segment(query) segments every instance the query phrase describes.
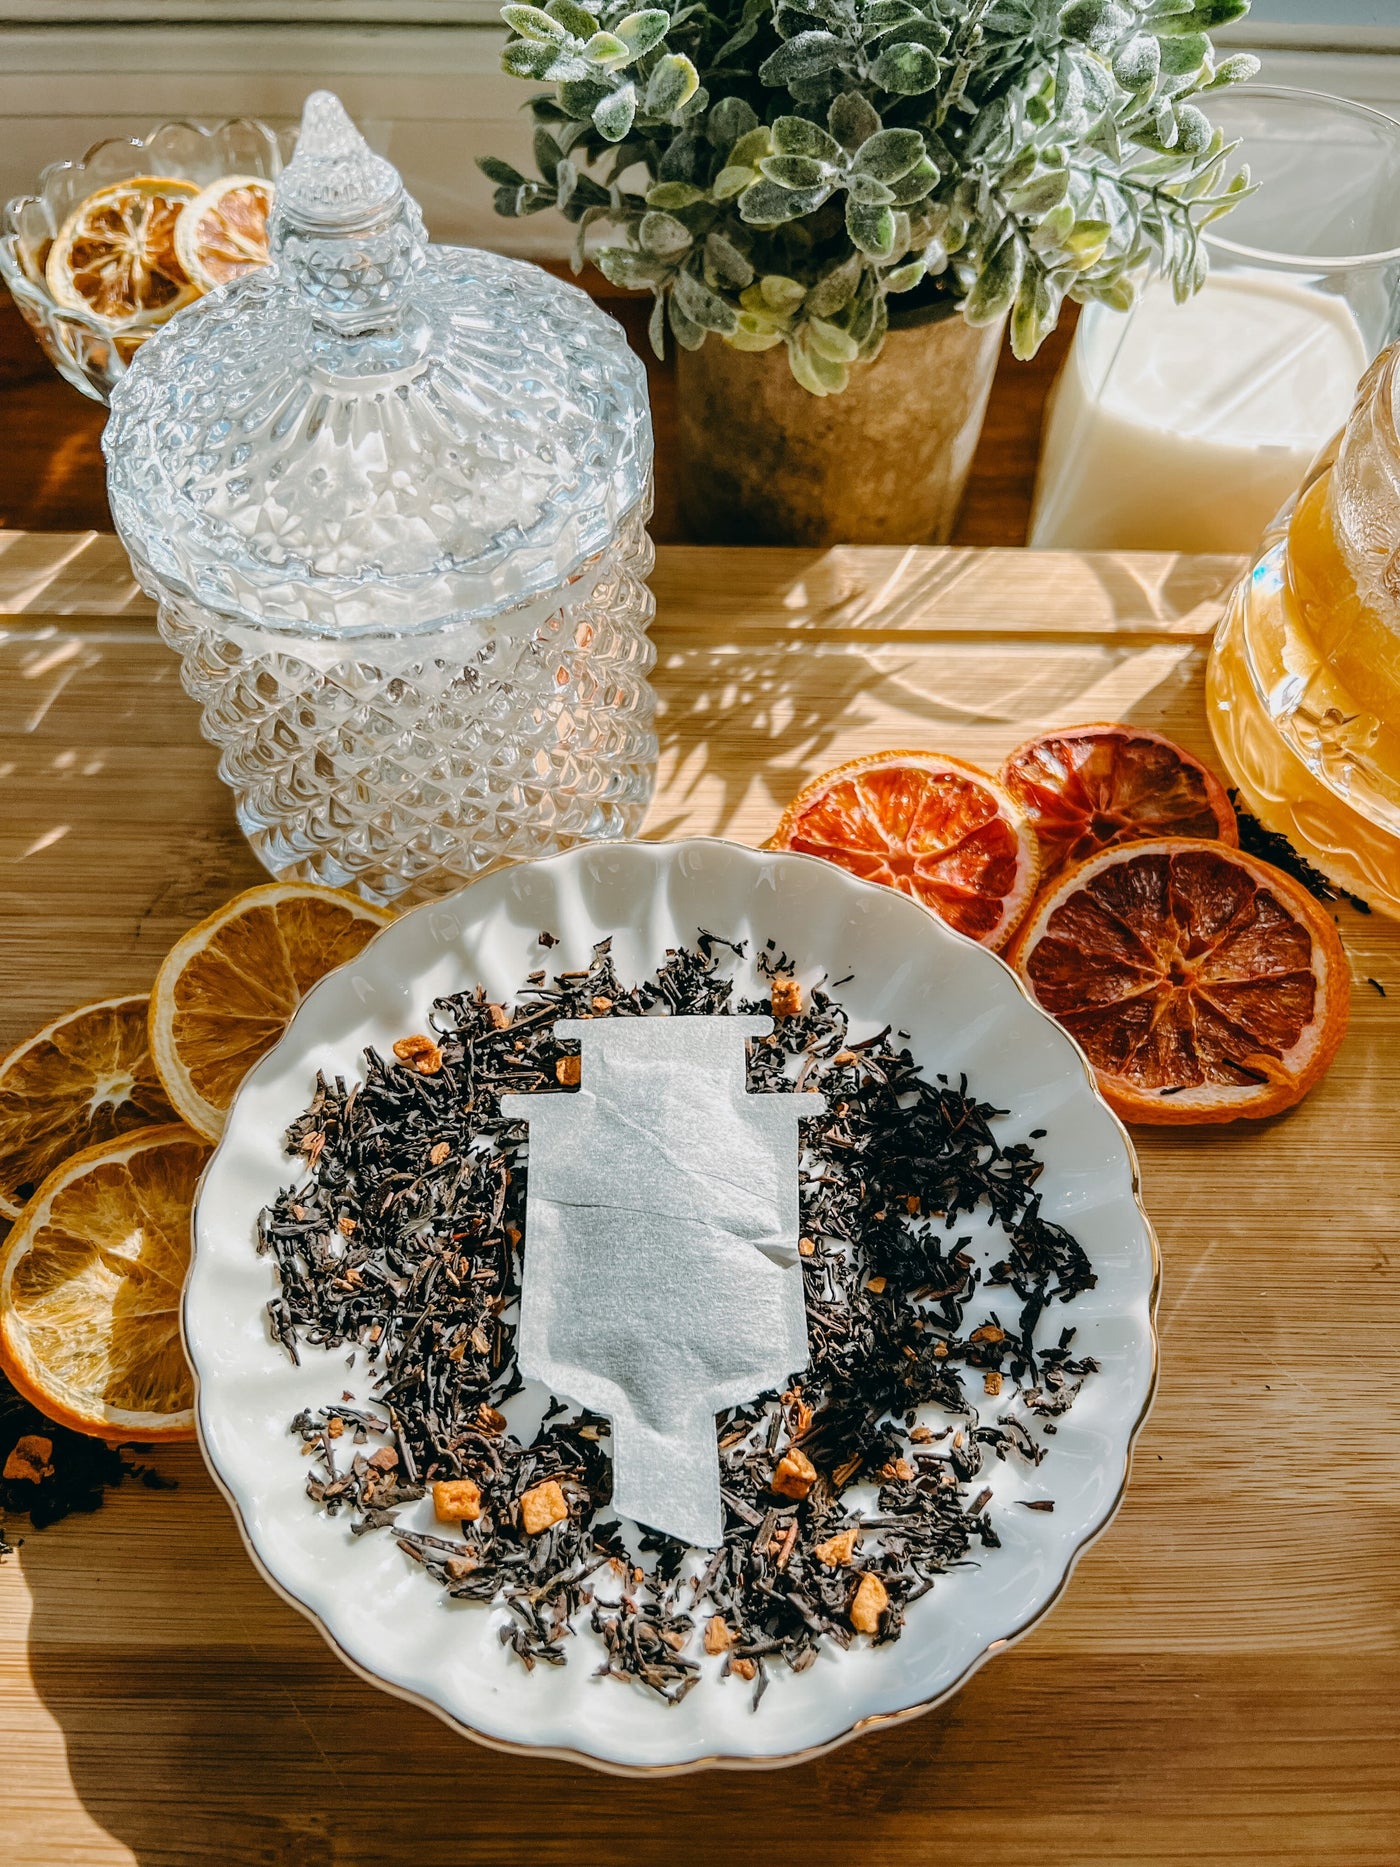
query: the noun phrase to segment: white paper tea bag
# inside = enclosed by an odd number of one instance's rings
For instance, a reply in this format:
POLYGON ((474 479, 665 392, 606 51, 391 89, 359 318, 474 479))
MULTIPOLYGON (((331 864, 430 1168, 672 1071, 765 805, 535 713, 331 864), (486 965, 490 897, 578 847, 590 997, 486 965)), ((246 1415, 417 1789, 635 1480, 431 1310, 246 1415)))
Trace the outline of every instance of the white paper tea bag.
POLYGON ((611 1419, 616 1511, 700 1547, 717 1547, 723 1533, 714 1415, 774 1387, 808 1364, 806 1317, 798 1244, 798 1121, 826 1107, 820 1094, 748 1094, 745 1039, 772 1030, 767 1017, 681 1016, 560 1021, 555 1034, 582 1042, 582 1079, 577 1093, 502 1096, 502 1111, 530 1125, 526 1233, 518 1351, 520 1372, 611 1419))

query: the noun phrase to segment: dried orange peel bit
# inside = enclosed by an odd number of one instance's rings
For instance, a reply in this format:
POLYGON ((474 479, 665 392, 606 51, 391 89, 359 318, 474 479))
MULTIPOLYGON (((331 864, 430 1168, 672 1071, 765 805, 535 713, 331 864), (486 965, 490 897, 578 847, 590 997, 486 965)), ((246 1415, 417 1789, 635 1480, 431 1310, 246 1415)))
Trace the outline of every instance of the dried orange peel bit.
POLYGON ((1001 780, 1031 821, 1040 843, 1043 862, 1041 887, 1065 868, 1111 845, 1167 836, 1220 840, 1238 846, 1237 819, 1227 791, 1212 771, 1193 755, 1164 736, 1133 726, 1103 722, 1045 734, 1020 747, 1005 763, 1001 780))
POLYGON ((179 1125, 164 1125, 78 1152, 43 1183, 0 1250, 0 1369, 19 1393, 59 1424, 113 1442, 187 1439, 193 1436, 193 1386, 180 1341, 179 1304, 189 1257, 190 1213, 196 1186, 209 1153, 208 1144, 179 1125))
POLYGON ((247 1072, 282 1035, 306 992, 327 973, 355 958, 392 916, 348 893, 301 883, 271 883, 246 891, 185 934, 163 961, 150 999, 149 1046, 163 1085, 176 1112, 197 1133, 217 1140, 236 1090, 247 1072))
POLYGON ((171 1122, 176 1118, 159 1082, 148 1048, 147 998, 143 995, 105 1000, 64 1014, 15 1048, 0 1064, 0 1216, 15 1219, 40 1183, 72 1153, 139 1128, 171 1122))
POLYGON ((183 208, 200 193, 196 184, 178 178, 138 176, 99 189, 75 206, 52 244, 46 263, 44 279, 55 302, 66 309, 83 312, 108 325, 153 325, 162 322, 198 295, 198 289, 179 260, 175 244, 175 227, 183 208))
POLYGON ((227 175, 204 189, 183 207, 174 228, 175 252, 183 269, 201 291, 207 291, 266 264, 269 258, 268 219, 274 196, 273 183, 257 176, 227 175))
POLYGON ((1339 936, 1327 912, 1295 880, 1260 860, 1214 840, 1162 839, 1105 850, 1069 871, 1038 900, 1010 958, 1038 1004, 1060 1022, 1080 1043, 1111 1106, 1127 1120, 1153 1124, 1214 1123, 1273 1115, 1297 1103, 1323 1076, 1347 1030, 1351 977, 1339 936))
POLYGON ((937 754, 895 750, 847 762, 807 784, 789 806, 768 846, 823 857, 852 873, 909 894, 962 933, 995 949, 1014 932, 1033 896, 1039 870, 1036 840, 1021 808, 998 781, 969 763, 937 754))

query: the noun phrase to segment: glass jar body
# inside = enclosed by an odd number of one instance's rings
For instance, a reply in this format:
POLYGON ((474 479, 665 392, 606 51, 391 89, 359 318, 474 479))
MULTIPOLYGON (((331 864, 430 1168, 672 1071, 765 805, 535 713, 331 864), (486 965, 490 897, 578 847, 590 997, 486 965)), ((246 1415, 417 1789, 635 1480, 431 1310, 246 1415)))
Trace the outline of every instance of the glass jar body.
POLYGON ((1259 561, 1233 593, 1216 637, 1208 675, 1208 712, 1216 742, 1250 809, 1339 884, 1400 918, 1400 435, 1395 424, 1400 385, 1400 345, 1380 356, 1364 378, 1348 428, 1315 460, 1302 486, 1267 532, 1259 561))
POLYGON ((181 656, 183 684, 202 708, 204 734, 220 748, 220 773, 234 792, 238 821, 259 859, 274 876, 349 888, 377 904, 405 905, 448 892, 503 861, 536 858, 585 840, 610 840, 637 834, 651 798, 657 754, 648 630, 655 604, 645 581, 655 554, 646 530, 650 485, 608 546, 551 596, 485 622, 464 618, 425 633, 334 640, 240 626, 157 585, 160 633, 181 656))

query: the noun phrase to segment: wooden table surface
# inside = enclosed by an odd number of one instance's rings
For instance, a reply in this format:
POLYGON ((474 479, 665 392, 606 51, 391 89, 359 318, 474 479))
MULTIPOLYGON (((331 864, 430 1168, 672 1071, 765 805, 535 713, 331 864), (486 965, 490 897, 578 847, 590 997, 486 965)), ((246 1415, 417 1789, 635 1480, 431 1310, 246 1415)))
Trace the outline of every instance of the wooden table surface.
MULTIPOLYGON (((1393 1116, 1400 1079, 1400 927, 1339 910, 1356 977, 1352 1030, 1328 1079, 1299 1110, 1257 1127, 1139 1134, 1147 1204, 1162 1241, 1161 1382, 1123 1508, 1047 1619, 938 1711, 789 1771, 630 1782, 487 1752, 359 1681, 257 1577, 193 1448, 159 1455, 178 1490, 116 1492, 101 1513, 30 1535, 0 1570, 0 1860, 13 1867, 214 1862, 239 1867, 578 1867, 797 1867, 798 1862, 920 1867, 970 1859, 1025 1867, 1393 1866, 1400 1848, 1400 1657, 1395 1469, 1400 1186, 1393 1116)), ((836 759, 891 744, 927 744, 988 761, 1043 724, 1126 716, 1207 750, 1200 673, 1227 561, 923 551, 740 552, 669 548, 656 571, 663 778, 649 833, 720 832, 757 841, 803 776, 836 759)), ((1 1045, 82 999, 144 988, 177 933, 258 874, 176 674, 111 538, 0 534, 1 1045)))

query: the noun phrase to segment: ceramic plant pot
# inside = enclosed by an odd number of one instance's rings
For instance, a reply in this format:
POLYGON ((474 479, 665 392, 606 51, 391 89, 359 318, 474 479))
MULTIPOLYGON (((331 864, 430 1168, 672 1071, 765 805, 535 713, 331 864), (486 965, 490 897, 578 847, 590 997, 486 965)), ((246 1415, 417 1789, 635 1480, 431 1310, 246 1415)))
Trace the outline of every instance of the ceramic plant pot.
POLYGON ((821 398, 808 393, 791 375, 785 347, 746 354, 711 336, 698 351, 678 353, 678 400, 682 512, 692 536, 702 542, 805 545, 943 543, 951 534, 978 439, 1001 344, 1003 325, 972 328, 956 313, 913 320, 891 329, 876 360, 853 368, 847 390, 821 398))

